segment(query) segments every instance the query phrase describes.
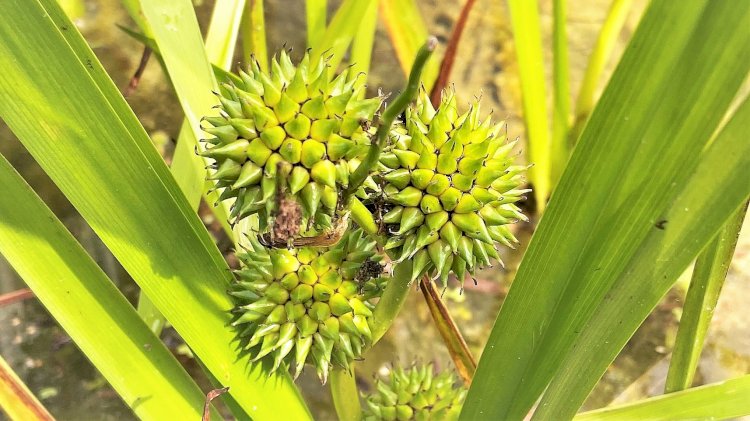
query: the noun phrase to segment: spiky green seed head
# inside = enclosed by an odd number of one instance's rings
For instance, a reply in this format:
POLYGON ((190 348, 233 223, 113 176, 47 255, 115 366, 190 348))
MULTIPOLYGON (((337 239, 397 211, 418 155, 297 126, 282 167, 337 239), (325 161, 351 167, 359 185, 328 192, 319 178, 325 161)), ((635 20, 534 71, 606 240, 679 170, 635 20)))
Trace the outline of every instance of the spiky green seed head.
POLYGON ((223 84, 218 94, 220 117, 205 118, 205 131, 213 136, 206 141, 206 149, 200 154, 216 161, 209 178, 217 181, 217 187, 224 189, 221 199, 236 198, 230 216, 238 220, 253 214, 260 214, 262 227, 274 213, 276 190, 281 189, 300 205, 302 217, 320 229, 328 228, 331 218, 318 217, 320 213, 331 217, 335 210, 339 189, 348 185, 348 175, 366 153, 370 142, 370 134, 365 129, 382 103, 382 98, 359 99, 364 86, 347 69, 336 77, 332 77, 326 58, 312 64, 307 53, 297 66, 292 63, 287 53, 283 51, 272 62, 270 73, 263 72, 256 62, 251 63, 247 73, 241 70, 236 84, 223 84))
POLYGON ((526 167, 513 164, 514 158, 511 154, 515 142, 508 143, 503 129, 504 123, 493 124, 489 118, 481 121, 479 104, 476 100, 465 114, 459 114, 454 93, 449 90, 443 92, 441 103, 437 109, 433 108, 426 92, 422 90, 415 104, 407 109, 405 126, 395 131, 394 140, 381 159, 382 178, 384 185, 382 189, 386 204, 383 220, 387 234, 395 237, 391 241, 395 246, 391 249, 397 260, 414 259, 413 280, 425 273, 446 282, 449 274, 454 273, 462 282, 467 272, 473 275, 476 269, 489 265, 491 259, 500 259, 495 247, 498 242, 510 246, 517 241, 508 229, 508 225, 519 220, 527 220, 515 203, 529 191, 521 188, 526 167))
POLYGON ((383 279, 378 276, 382 270, 375 252, 374 243, 359 230, 349 231, 333 248, 266 249, 256 241, 251 249, 237 254, 243 266, 237 273, 237 281, 232 285, 230 293, 237 301, 233 326, 237 327, 241 346, 255 361, 268 355, 272 358, 274 371, 284 363, 294 359, 296 378, 306 363, 314 366, 321 380, 325 382, 332 364, 346 369, 351 361, 360 358, 363 348, 371 344, 372 299, 379 297, 383 288, 383 279))
POLYGON ((399 368, 393 369, 386 380, 376 379, 376 392, 365 396, 365 405, 363 409, 363 420, 369 421, 414 420, 422 421, 431 420, 453 420, 457 419, 466 394, 466 389, 462 386, 458 386, 455 376, 450 372, 444 372, 434 375, 432 365, 424 365, 405 370, 399 368))

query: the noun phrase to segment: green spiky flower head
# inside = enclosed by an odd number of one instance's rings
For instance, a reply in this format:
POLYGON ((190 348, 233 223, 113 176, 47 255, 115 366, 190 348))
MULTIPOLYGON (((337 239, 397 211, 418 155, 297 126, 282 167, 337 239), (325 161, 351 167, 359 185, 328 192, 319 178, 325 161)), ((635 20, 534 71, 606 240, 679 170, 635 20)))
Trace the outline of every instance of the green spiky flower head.
POLYGON ((219 95, 221 116, 204 118, 210 126, 204 130, 214 136, 207 140, 207 148, 201 155, 215 159, 215 169, 210 178, 218 181, 218 187, 224 189, 220 199, 237 198, 230 215, 239 219, 256 213, 260 214, 262 226, 273 213, 277 202, 273 199, 278 188, 301 204, 303 218, 327 229, 336 206, 339 188, 347 185, 349 175, 358 164, 362 155, 366 153, 370 140, 365 128, 382 102, 381 98, 359 99, 364 86, 347 70, 335 77, 331 76, 326 58, 312 63, 307 53, 297 67, 283 50, 277 59, 273 58, 270 73, 263 72, 256 61, 252 62, 247 73, 241 71, 233 84, 223 84, 219 95))
POLYGON ((412 420, 435 420, 448 421, 457 419, 462 404, 466 394, 466 389, 461 386, 456 386, 456 377, 450 372, 444 372, 434 375, 432 365, 424 365, 405 370, 398 368, 392 370, 387 380, 376 379, 376 392, 365 397, 365 403, 363 420, 369 421, 390 420, 399 420, 403 421, 412 420))
POLYGON ((304 247, 295 249, 267 249, 256 242, 251 250, 237 254, 243 266, 237 273, 237 279, 230 291, 237 301, 233 325, 237 327, 241 346, 255 361, 267 355, 274 357, 273 371, 283 362, 294 359, 297 377, 305 363, 313 364, 321 380, 325 383, 331 364, 346 368, 350 362, 360 357, 363 348, 371 342, 372 298, 379 297, 382 287, 382 280, 379 276, 382 270, 374 249, 374 243, 359 230, 354 230, 345 235, 335 247, 327 248, 304 247))
POLYGON ((500 259, 495 247, 496 241, 510 246, 517 241, 508 229, 508 224, 526 219, 515 204, 529 190, 521 190, 522 174, 527 167, 514 165, 511 152, 515 142, 507 143, 502 123, 492 124, 489 117, 483 121, 479 118, 479 104, 476 100, 465 114, 458 114, 454 92, 444 90, 440 106, 435 110, 423 89, 414 106, 407 109, 405 134, 397 135, 393 146, 381 156, 381 162, 386 168, 382 176, 386 184, 382 191, 389 208, 383 217, 388 234, 392 234, 386 246, 397 256, 397 260, 413 259, 413 280, 425 272, 445 282, 451 271, 463 282, 467 270, 473 274, 476 269, 490 264, 490 258, 500 259))

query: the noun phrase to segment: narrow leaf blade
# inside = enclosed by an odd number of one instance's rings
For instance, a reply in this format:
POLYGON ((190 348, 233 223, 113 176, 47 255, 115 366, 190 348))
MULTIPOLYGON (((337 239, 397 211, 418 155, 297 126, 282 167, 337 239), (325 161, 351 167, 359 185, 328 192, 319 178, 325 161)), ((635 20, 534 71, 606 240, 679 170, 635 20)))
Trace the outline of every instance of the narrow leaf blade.
MULTIPOLYGON (((602 318, 594 313, 612 304, 611 289, 643 246, 644 239, 654 230, 660 231, 658 222, 671 212, 672 198, 679 193, 696 167, 703 150, 748 71, 750 60, 737 60, 737 56, 747 57, 748 34, 738 30, 747 10, 732 8, 727 4, 694 0, 680 8, 667 1, 653 1, 589 122, 530 245, 487 345, 492 352, 484 352, 461 418, 522 419, 562 366, 573 377, 579 376, 583 382, 574 389, 555 389, 560 402, 574 404, 589 391, 591 378, 569 370, 562 360, 568 356, 602 357, 610 361, 625 341, 588 337, 588 342, 575 342, 586 325, 602 318), (725 45, 726 49, 714 49, 717 44, 725 45)), ((618 315, 608 317, 598 334, 608 330, 629 337, 651 307, 635 311, 631 308, 620 308, 618 315), (634 324, 625 328, 616 323, 633 319, 634 324)), ((640 290, 651 283, 636 276, 623 286, 625 291, 640 290)), ((739 186, 727 187, 718 183, 708 190, 715 191, 738 193, 739 186)), ((578 361, 588 369, 593 369, 587 359, 578 361)), ((646 263, 653 263, 654 256, 643 255, 646 263)), ((586 374, 598 378, 602 371, 586 374)), ((700 201, 706 200, 704 189, 700 201)))
POLYGON ((529 180, 533 185, 538 211, 543 210, 545 206, 551 190, 550 181, 551 177, 550 144, 550 135, 547 121, 546 92, 544 72, 544 63, 542 51, 541 28, 537 2, 521 0, 509 0, 509 6, 518 66, 523 108, 523 115, 526 129, 528 149, 527 160, 534 165, 528 172, 529 180))
POLYGON ((686 390, 666 395, 659 396, 627 404, 605 408, 580 414, 573 419, 577 421, 610 421, 653 420, 677 419, 686 420, 709 419, 713 420, 732 419, 750 415, 750 402, 747 398, 750 394, 750 374, 742 377, 686 390))
POLYGON ((747 205, 738 211, 698 257, 687 294, 673 350, 665 387, 665 394, 689 388, 692 384, 710 322, 732 259, 742 225, 747 209, 747 205))
POLYGON ((143 322, 130 304, 54 215, 15 171, 4 157, 0 156, 0 182, 4 187, 3 197, 0 201, 0 251, 68 334, 139 417, 159 419, 166 417, 195 418, 201 415, 203 394, 173 356, 143 322), (143 401, 143 395, 151 398, 143 401))
MULTIPOLYGON (((408 77, 415 56, 420 47, 430 35, 415 0, 379 0, 381 18, 385 25, 390 39, 404 74, 408 77)), ((440 62, 433 56, 426 65, 422 75, 422 81, 427 91, 431 90, 439 74, 440 62)))

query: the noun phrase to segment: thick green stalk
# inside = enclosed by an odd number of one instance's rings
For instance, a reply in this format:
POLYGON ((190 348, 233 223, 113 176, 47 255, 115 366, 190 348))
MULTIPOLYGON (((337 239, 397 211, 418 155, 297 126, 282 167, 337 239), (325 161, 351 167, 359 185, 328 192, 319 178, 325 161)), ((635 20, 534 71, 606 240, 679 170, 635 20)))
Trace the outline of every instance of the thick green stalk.
POLYGON ((357 421, 361 420, 362 416, 361 406, 359 401, 358 390, 355 376, 354 365, 351 364, 349 370, 339 368, 335 368, 332 372, 330 378, 330 388, 336 412, 340 421, 357 421))
POLYGON ((377 142, 370 147, 367 155, 349 179, 349 186, 344 193, 343 203, 347 203, 349 199, 356 191, 375 167, 379 159, 381 153, 387 142, 391 127, 396 118, 403 112, 411 101, 415 98, 419 90, 421 75, 427 61, 437 45, 437 39, 431 36, 417 53, 406 87, 383 112, 375 137, 377 142))
POLYGON ((712 241, 698 256, 685 302, 666 381, 665 393, 670 393, 689 388, 692 384, 695 372, 712 316, 731 262, 745 215, 747 211, 747 204, 737 211, 712 241))
POLYGON ((569 125, 570 103, 569 68, 569 64, 566 31, 566 0, 554 0, 553 5, 553 90, 554 101, 553 106, 553 128, 551 146, 551 186, 553 190, 556 185, 565 166, 570 152, 567 140, 569 125))

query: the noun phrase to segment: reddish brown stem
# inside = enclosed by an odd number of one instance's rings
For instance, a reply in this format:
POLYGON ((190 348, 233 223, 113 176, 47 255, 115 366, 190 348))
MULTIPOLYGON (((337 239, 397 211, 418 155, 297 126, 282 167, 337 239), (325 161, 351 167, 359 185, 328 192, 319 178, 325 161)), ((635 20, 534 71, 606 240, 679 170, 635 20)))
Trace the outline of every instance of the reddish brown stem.
POLYGON ((420 287, 436 326, 446 346, 459 374, 467 387, 469 386, 476 370, 477 364, 457 326, 448 311, 434 285, 427 276, 421 278, 420 287))
POLYGON ((28 420, 33 421, 56 421, 53 417, 31 392, 2 357, 0 357, 0 401, 10 406, 5 408, 11 418, 28 420))
POLYGON ((0 307, 20 301, 34 297, 34 293, 28 288, 25 288, 7 293, 0 295, 0 307))
POLYGON ((211 401, 217 397, 225 393, 229 390, 229 387, 223 387, 225 388, 216 389, 209 391, 206 397, 203 410, 202 421, 210 421, 211 419, 210 410, 211 412, 211 401))
POLYGON ((438 107, 440 101, 441 93, 447 84, 454 63, 458 45, 465 28, 469 13, 476 0, 467 0, 462 9, 458 19, 455 24, 448 43, 445 54, 441 63, 439 74, 430 94, 431 101, 434 107, 438 107))
POLYGON ((145 68, 151 56, 152 50, 148 47, 144 47, 144 49, 139 65, 129 83, 125 91, 124 96, 127 97, 131 95, 136 89, 145 70, 145 68))

